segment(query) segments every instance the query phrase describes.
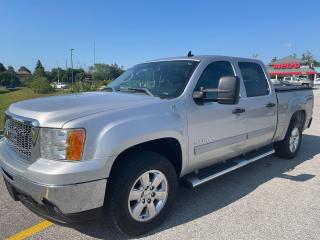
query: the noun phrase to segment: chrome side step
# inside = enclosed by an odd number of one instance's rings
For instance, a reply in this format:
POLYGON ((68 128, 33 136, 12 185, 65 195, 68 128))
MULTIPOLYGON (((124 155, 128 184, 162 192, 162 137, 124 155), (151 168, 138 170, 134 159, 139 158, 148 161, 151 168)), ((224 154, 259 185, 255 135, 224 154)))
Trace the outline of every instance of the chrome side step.
POLYGON ((259 151, 251 153, 246 156, 240 157, 233 159, 231 159, 225 163, 221 164, 217 164, 204 170, 200 170, 200 172, 196 175, 190 175, 183 179, 183 181, 187 187, 194 188, 200 185, 216 178, 230 172, 249 164, 253 162, 273 154, 276 151, 272 148, 268 148, 261 151, 259 151))

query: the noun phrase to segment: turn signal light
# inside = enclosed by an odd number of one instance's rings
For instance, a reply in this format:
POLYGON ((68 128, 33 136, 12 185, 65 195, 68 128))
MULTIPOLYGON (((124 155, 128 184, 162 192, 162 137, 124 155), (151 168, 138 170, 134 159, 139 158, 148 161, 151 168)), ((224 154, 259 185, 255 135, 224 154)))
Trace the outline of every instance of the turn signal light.
POLYGON ((84 145, 85 139, 85 131, 82 129, 76 129, 78 130, 73 130, 68 132, 67 139, 66 158, 68 160, 72 160, 77 161, 81 160, 83 152, 84 145))

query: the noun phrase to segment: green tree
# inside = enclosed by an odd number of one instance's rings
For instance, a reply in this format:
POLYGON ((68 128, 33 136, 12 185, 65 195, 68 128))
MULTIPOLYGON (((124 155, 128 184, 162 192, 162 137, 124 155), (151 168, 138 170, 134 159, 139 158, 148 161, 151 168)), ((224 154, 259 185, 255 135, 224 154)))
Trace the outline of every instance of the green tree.
POLYGON ((22 80, 22 85, 27 87, 31 88, 31 83, 32 83, 34 79, 32 75, 29 76, 22 80))
POLYGON ((84 80, 85 73, 84 72, 80 72, 80 71, 76 73, 75 76, 75 81, 78 82, 84 80))
POLYGON ((25 71, 29 73, 31 73, 31 71, 27 68, 25 66, 21 66, 18 70, 20 72, 25 71))
POLYGON ((314 60, 314 62, 313 66, 316 67, 320 67, 320 62, 316 60, 314 60))
POLYGON ((313 64, 314 60, 313 54, 309 51, 305 51, 307 52, 302 53, 302 60, 307 61, 305 62, 309 65, 313 64))
POLYGON ((12 69, 0 73, 0 85, 4 86, 8 88, 12 88, 16 87, 20 85, 20 82, 15 73, 12 69))
POLYGON ((53 91, 53 89, 50 84, 46 77, 38 77, 36 78, 34 78, 30 85, 30 86, 36 94, 37 93, 42 93, 40 94, 48 93, 53 91))
POLYGON ((7 69, 8 72, 13 73, 15 74, 15 70, 14 70, 13 66, 9 65, 7 69))
POLYGON ((0 72, 5 72, 6 70, 6 69, 2 63, 0 63, 0 72))
POLYGON ((52 72, 49 72, 48 77, 49 82, 57 82, 59 78, 60 83, 61 82, 65 82, 63 80, 63 76, 64 76, 66 71, 61 68, 54 68, 50 71, 52 72))
POLYGON ((45 69, 44 68, 40 60, 38 60, 36 64, 35 71, 34 69, 34 74, 32 74, 36 77, 46 77, 45 69))
POLYGON ((120 68, 116 63, 111 65, 110 66, 110 78, 108 79, 113 80, 118 77, 124 72, 123 68, 120 68))
MULTIPOLYGON (((4 71, 0 71, 0 85, 4 86, 8 88, 12 88, 16 87, 20 85, 20 82, 16 75, 14 68, 12 66, 8 66, 7 70, 4 71)), ((4 67, 1 63, 0 66, 0 68, 3 70, 4 67), (2 68, 1 66, 2 65, 2 68)))
POLYGON ((123 68, 120 68, 116 63, 114 64, 109 65, 107 64, 95 64, 95 65, 90 67, 89 70, 92 74, 94 82, 95 81, 101 81, 108 80, 112 80, 116 78, 124 72, 123 68))
POLYGON ((109 65, 105 64, 95 64, 94 66, 89 68, 89 69, 92 73, 93 79, 95 81, 100 81, 109 79, 110 74, 110 70, 109 65))

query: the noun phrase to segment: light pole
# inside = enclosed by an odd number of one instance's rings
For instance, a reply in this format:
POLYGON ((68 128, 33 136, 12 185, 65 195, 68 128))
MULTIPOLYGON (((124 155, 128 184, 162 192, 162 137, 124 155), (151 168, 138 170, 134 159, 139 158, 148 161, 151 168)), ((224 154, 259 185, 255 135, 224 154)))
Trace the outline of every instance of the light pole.
POLYGON ((73 69, 73 53, 74 49, 72 48, 70 49, 71 59, 71 74, 72 88, 75 86, 73 86, 74 82, 73 69))
POLYGON ((95 51, 95 42, 94 40, 93 48, 94 62, 94 66, 95 64, 96 61, 94 60, 96 60, 95 51))

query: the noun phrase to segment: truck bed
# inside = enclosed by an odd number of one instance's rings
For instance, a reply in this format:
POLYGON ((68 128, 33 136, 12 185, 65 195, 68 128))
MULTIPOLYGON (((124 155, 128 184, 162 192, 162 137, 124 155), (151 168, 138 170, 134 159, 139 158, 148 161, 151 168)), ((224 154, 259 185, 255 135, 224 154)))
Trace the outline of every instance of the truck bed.
POLYGON ((309 90, 313 88, 308 86, 292 85, 274 85, 275 91, 277 92, 281 92, 294 91, 309 90))
POLYGON ((276 92, 278 104, 278 118, 277 129, 274 138, 275 141, 282 140, 284 137, 288 127, 288 124, 293 113, 301 109, 306 109, 305 124, 302 128, 306 128, 312 116, 313 102, 313 94, 312 87, 291 85, 273 85, 276 92))

